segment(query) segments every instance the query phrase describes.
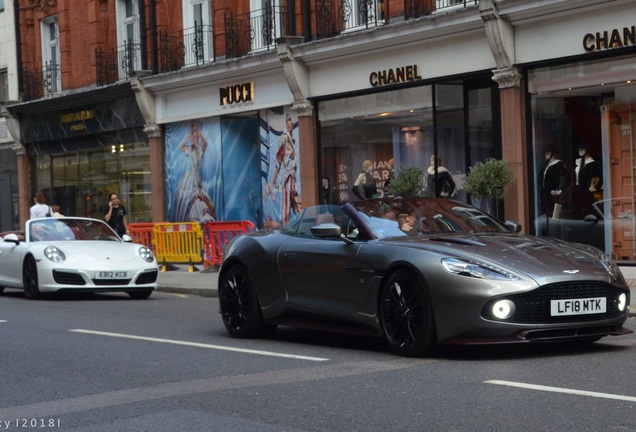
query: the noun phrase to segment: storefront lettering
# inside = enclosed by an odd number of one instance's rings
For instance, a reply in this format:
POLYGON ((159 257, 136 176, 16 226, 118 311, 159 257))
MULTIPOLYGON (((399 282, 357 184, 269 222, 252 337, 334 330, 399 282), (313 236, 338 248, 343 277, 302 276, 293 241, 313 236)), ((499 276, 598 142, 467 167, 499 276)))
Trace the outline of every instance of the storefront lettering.
POLYGON ((246 83, 225 87, 219 88, 220 98, 220 105, 224 106, 230 104, 245 102, 251 102, 255 99, 253 98, 254 92, 254 83, 246 83))
POLYGON ((622 30, 618 29, 613 29, 612 31, 596 32, 595 34, 591 33, 586 34, 583 39, 583 46, 586 52, 590 52, 636 45, 636 26, 629 27, 624 27, 622 30))
POLYGON ((422 79, 422 78, 418 73, 418 69, 417 65, 409 65, 386 70, 383 70, 371 73, 369 79, 371 86, 375 87, 400 83, 422 79))
POLYGON ((91 109, 92 110, 84 110, 76 112, 64 114, 60 115, 60 121, 62 124, 88 120, 95 118, 95 110, 91 109))

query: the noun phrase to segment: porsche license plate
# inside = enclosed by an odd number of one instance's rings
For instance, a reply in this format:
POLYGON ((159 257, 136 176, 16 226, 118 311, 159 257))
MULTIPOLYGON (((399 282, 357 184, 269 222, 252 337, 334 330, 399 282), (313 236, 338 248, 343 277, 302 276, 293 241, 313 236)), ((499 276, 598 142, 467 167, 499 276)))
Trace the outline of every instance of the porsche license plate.
POLYGON ((128 272, 126 271, 97 271, 95 275, 95 279, 123 279, 128 278, 128 272))
POLYGON ((551 300, 551 316, 581 315, 588 314, 598 314, 606 312, 606 297, 601 297, 599 298, 571 299, 551 300))

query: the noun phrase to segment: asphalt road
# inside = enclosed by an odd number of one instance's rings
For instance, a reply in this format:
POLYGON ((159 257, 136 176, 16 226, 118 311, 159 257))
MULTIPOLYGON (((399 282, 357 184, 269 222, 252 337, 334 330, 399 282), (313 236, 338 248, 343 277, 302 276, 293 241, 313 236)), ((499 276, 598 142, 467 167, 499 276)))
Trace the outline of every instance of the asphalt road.
MULTIPOLYGON (((583 346, 562 345, 464 348, 446 349, 433 358, 406 359, 393 356, 381 340, 282 328, 267 340, 237 340, 227 337, 219 316, 216 298, 157 292, 148 300, 132 301, 124 294, 73 296, 30 302, 19 292, 7 291, 0 299, 0 385, 0 431, 29 429, 73 431, 255 431, 327 431, 636 431, 636 369, 634 363, 636 336, 630 335, 583 346)), ((636 330, 635 318, 629 318, 628 327, 636 330)))

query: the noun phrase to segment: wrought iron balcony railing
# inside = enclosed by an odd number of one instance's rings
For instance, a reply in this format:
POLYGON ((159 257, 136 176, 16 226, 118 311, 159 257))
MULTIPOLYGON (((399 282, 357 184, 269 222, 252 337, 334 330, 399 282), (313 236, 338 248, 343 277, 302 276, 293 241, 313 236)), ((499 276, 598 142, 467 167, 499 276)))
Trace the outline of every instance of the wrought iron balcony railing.
POLYGON ((212 27, 208 25, 200 25, 196 23, 194 27, 168 34, 167 30, 159 33, 159 66, 160 72, 165 72, 176 71, 183 67, 198 65, 214 61, 213 46, 213 36, 212 27))
POLYGON ((267 3, 267 7, 263 9, 250 12, 249 14, 244 14, 235 16, 231 13, 225 16, 226 58, 233 58, 241 56, 253 51, 266 50, 272 49, 276 47, 276 39, 285 35, 285 27, 287 16, 286 8, 281 6, 272 6, 271 3, 267 3))
POLYGON ((133 41, 129 41, 116 49, 104 50, 98 47, 95 52, 96 58, 96 82, 98 86, 114 83, 120 80, 125 80, 129 79, 132 72, 141 69, 141 44, 131 42, 133 41))
POLYGON ((376 27, 384 22, 384 13, 382 7, 385 4, 380 0, 316 0, 316 33, 317 38, 324 38, 333 36, 346 31, 376 27))
POLYGON ((45 96, 57 94, 61 92, 61 84, 60 65, 52 62, 46 62, 44 67, 38 67, 31 69, 21 69, 22 81, 22 100, 27 101, 39 99, 45 96))
POLYGON ((436 0, 436 9, 438 10, 452 7, 461 6, 466 7, 472 5, 477 5, 479 2, 479 0, 436 0))
POLYGON ((407 19, 417 18, 431 13, 437 10, 441 10, 449 8, 454 8, 460 6, 466 7, 470 5, 477 5, 480 0, 404 0, 404 18, 407 19))

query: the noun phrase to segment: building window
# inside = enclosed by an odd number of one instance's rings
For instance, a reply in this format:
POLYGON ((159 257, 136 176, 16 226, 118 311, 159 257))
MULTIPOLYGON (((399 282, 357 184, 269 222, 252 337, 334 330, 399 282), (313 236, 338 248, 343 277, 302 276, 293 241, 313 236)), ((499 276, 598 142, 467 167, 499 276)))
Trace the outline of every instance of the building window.
POLYGON ((5 8, 4 4, 4 0, 0 0, 0 12, 4 12, 5 8))
POLYGON ((59 29, 57 16, 53 16, 42 20, 41 23, 42 47, 43 73, 43 79, 45 95, 56 94, 61 91, 61 75, 60 58, 59 29))
POLYGON ((1 69, 0 72, 0 103, 3 102, 7 102, 8 100, 8 76, 7 69, 1 69))
POLYGON ((183 13, 184 21, 183 25, 184 31, 185 60, 184 65, 190 65, 197 64, 213 60, 212 28, 211 23, 210 0, 183 0, 183 13))
POLYGON ((141 70, 142 55, 140 33, 140 16, 137 0, 118 0, 116 4, 117 22, 118 59, 119 79, 128 79, 132 71, 141 70))
POLYGON ((250 26, 252 42, 252 50, 256 50, 269 49, 274 46, 276 39, 285 35, 284 26, 284 14, 279 0, 250 0, 250 26))

